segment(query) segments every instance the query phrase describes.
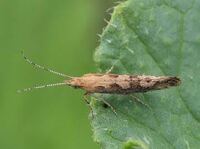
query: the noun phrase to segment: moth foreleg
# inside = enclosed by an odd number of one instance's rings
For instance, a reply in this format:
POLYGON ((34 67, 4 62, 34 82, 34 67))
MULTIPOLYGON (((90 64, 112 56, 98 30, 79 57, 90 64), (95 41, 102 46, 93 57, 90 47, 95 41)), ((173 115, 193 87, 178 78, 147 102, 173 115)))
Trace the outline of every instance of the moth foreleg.
POLYGON ((85 93, 83 97, 83 98, 85 102, 88 106, 92 115, 92 118, 94 118, 94 114, 91 104, 90 106, 90 101, 88 99, 88 95, 90 94, 86 93, 85 93))
POLYGON ((112 65, 111 68, 106 71, 106 75, 107 74, 111 73, 114 68, 114 65, 112 65))

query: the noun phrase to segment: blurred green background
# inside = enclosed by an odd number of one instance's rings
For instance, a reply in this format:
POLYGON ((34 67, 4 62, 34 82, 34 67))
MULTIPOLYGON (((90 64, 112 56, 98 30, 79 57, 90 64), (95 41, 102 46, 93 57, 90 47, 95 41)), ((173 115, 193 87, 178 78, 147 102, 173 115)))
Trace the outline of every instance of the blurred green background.
POLYGON ((103 19, 110 16, 105 11, 114 5, 112 0, 76 0, 72 1, 64 0, 13 0, 9 1, 5 0, 0 0, 0 62, 0 79, 0 149, 78 149, 101 148, 92 140, 92 133, 88 116, 89 111, 87 105, 83 102, 82 97, 84 92, 79 90, 75 90, 69 87, 48 88, 26 93, 18 94, 15 90, 35 85, 62 82, 63 78, 34 68, 25 62, 20 54, 20 50, 23 49, 26 55, 35 62, 64 73, 74 76, 79 76, 86 73, 96 71, 93 59, 94 48, 98 46, 98 38, 96 34, 101 32, 102 28, 106 25, 103 19))

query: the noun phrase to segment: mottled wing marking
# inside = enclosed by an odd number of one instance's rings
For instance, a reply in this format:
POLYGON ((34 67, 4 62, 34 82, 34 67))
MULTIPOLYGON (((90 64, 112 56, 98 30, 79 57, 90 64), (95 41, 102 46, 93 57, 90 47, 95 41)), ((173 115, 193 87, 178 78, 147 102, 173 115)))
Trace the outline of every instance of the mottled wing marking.
POLYGON ((110 89, 118 91, 123 90, 123 86, 122 88, 119 84, 115 83, 111 83, 113 84, 110 84, 110 89))
POLYGON ((103 86, 96 86, 95 89, 101 91, 105 91, 107 89, 103 86))
POLYGON ((118 78, 120 76, 116 74, 109 74, 107 75, 111 78, 118 78))

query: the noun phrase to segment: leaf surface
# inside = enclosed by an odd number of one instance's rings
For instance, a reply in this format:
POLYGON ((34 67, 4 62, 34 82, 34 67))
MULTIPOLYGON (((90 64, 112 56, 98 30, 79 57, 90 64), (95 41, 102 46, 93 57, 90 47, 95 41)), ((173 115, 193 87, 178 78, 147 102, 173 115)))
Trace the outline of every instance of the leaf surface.
POLYGON ((113 73, 122 74, 141 74, 160 76, 160 75, 179 76, 182 81, 181 86, 164 90, 134 94, 148 106, 140 103, 133 100, 131 96, 98 94, 95 98, 101 100, 102 98, 108 101, 117 111, 117 116, 112 112, 110 108, 106 108, 102 103, 94 100, 92 105, 96 116, 91 121, 94 133, 95 140, 101 144, 102 148, 111 149, 167 149, 199 149, 200 143, 200 100, 199 96, 200 80, 200 14, 200 0, 128 0, 115 7, 111 20, 103 32, 101 39, 100 45, 96 50, 94 58, 101 72, 105 72, 114 65, 113 73))

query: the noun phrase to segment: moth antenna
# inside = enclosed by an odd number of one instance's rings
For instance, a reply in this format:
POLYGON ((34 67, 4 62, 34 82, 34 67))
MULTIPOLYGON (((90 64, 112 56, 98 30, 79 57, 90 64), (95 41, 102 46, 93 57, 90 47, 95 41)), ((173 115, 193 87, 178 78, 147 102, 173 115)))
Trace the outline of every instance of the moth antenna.
POLYGON ((26 92, 31 91, 37 89, 47 88, 51 87, 55 87, 59 86, 68 85, 68 83, 64 82, 60 83, 48 84, 44 85, 36 86, 28 88, 23 89, 21 90, 17 90, 18 93, 26 92))
POLYGON ((54 74, 64 77, 70 78, 70 79, 74 77, 72 77, 67 75, 59 72, 57 72, 53 70, 40 65, 35 63, 25 56, 24 52, 22 50, 21 53, 26 62, 32 65, 36 68, 41 69, 43 70, 51 73, 54 74))

